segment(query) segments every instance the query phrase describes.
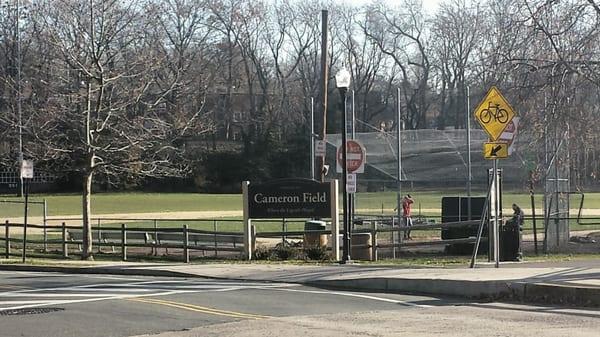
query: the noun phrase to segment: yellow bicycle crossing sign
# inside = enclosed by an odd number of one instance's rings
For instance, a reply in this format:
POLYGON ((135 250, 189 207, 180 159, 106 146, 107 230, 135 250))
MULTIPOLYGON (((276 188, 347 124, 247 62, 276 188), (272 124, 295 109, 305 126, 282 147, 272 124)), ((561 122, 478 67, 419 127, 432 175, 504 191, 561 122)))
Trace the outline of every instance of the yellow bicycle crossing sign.
POLYGON ((476 109, 474 115, 477 120, 490 137, 490 141, 496 141, 502 134, 504 130, 515 115, 514 110, 496 87, 493 85, 476 109))

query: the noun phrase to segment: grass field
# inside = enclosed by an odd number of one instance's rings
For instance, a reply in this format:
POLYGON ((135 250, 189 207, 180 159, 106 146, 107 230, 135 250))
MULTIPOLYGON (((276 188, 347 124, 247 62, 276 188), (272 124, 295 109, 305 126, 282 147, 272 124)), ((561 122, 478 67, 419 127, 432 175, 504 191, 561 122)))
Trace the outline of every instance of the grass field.
MULTIPOLYGON (((235 211, 242 212, 242 199, 241 194, 205 194, 183 193, 97 193, 92 196, 92 211, 93 215, 110 214, 152 213, 177 212, 210 212, 235 211)), ((356 203, 357 213, 380 214, 393 215, 396 204, 396 192, 379 192, 377 193, 356 193, 356 203)), ((48 215, 56 217, 81 215, 81 196, 74 194, 65 194, 61 195, 34 195, 30 197, 31 201, 38 201, 46 200, 48 208, 48 215)), ((416 192, 409 191, 415 200, 413 213, 433 217, 440 217, 441 197, 446 196, 465 196, 465 192, 442 192, 438 191, 416 192)), ((503 199, 504 209, 509 211, 511 203, 515 202, 525 209, 531 209, 531 200, 529 194, 509 193, 503 193, 503 199)), ((20 217, 23 213, 23 205, 18 203, 6 203, 0 202, 0 218, 20 217)), ((588 193, 585 197, 584 209, 600 209, 600 193, 588 193)), ((43 207, 39 204, 31 204, 29 212, 30 217, 41 216, 43 207)), ((571 209, 578 209, 581 198, 579 195, 572 195, 571 200, 571 209)), ((599 225, 588 226, 576 224, 573 219, 572 226, 574 230, 600 228, 599 225)), ((538 210, 542 208, 543 202, 541 195, 535 195, 535 203, 538 210)), ((0 200, 18 201, 23 199, 6 196, 0 196, 0 200)), ((526 228, 532 228, 531 221, 526 221, 526 228)), ((208 222, 199 227, 213 227, 208 222)), ((592 219, 585 222, 600 222, 600 220, 592 219)), ((165 223, 160 225, 172 226, 177 224, 165 223)), ((231 225, 220 224, 225 229, 231 225)), ((141 223, 137 226, 146 226, 150 225, 141 223)), ((472 193, 477 197, 483 194, 472 193)), ((228 217, 240 219, 238 216, 228 217)))
MULTIPOLYGON (((205 194, 183 193, 98 193, 92 195, 92 214, 154 213, 161 212, 210 211, 242 211, 242 199, 241 194, 205 194)), ((48 216, 77 215, 81 214, 81 196, 76 194, 64 194, 62 195, 34 195, 30 197, 30 201, 39 201, 46 200, 48 207, 48 216)), ((357 209, 366 210, 370 213, 379 213, 392 214, 396 204, 396 192, 382 192, 372 193, 356 193, 355 204, 357 209)), ((446 196, 466 196, 466 193, 432 191, 424 192, 411 192, 415 202, 412 212, 417 213, 421 210, 423 214, 435 216, 440 214, 441 197, 446 196)), ((531 200, 529 194, 503 193, 503 207, 508 210, 513 202, 518 204, 525 209, 531 209, 531 200)), ((19 204, 9 204, 0 202, 0 215, 8 217, 20 216, 23 212, 23 206, 19 204)), ((600 209, 600 193, 590 193, 585 195, 585 203, 584 208, 600 209)), ((579 195, 572 195, 571 200, 571 208, 577 208, 581 199, 579 195)), ((536 208, 541 209, 543 204, 542 195, 535 195, 536 208)), ((35 214, 41 213, 41 205, 32 205, 29 210, 35 214)), ((23 199, 7 196, 0 196, 0 200, 18 201, 23 199)), ((473 193, 474 196, 482 196, 483 194, 473 193)))

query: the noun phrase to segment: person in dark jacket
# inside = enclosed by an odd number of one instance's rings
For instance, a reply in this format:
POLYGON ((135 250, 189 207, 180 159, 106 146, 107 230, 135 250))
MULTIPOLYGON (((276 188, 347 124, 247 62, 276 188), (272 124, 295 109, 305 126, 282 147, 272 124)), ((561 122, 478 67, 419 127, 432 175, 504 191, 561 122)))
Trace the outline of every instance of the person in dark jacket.
POLYGON ((517 227, 519 232, 518 235, 519 239, 517 260, 521 261, 522 257, 522 236, 524 217, 524 213, 520 207, 514 203, 512 205, 513 213, 512 218, 508 220, 507 225, 509 226, 513 226, 517 227))

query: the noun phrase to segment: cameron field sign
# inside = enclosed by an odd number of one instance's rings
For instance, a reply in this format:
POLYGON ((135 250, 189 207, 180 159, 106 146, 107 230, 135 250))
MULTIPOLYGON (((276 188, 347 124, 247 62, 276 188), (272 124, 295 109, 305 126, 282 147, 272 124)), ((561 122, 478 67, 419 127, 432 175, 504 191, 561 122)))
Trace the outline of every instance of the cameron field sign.
POLYGON ((331 211, 331 205, 330 184, 308 179, 283 179, 271 181, 263 184, 250 184, 248 187, 248 194, 249 212, 250 218, 299 218, 322 217, 330 217, 331 211))

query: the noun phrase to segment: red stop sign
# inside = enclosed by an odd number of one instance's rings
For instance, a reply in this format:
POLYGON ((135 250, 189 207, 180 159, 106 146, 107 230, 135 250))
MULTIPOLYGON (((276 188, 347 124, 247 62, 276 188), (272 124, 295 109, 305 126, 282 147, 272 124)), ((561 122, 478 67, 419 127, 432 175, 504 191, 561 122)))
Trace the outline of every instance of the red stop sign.
MULTIPOLYGON (((364 164, 365 158, 365 154, 364 150, 362 146, 358 141, 352 140, 347 140, 346 144, 347 148, 347 172, 352 173, 360 169, 364 164)), ((341 168, 343 163, 342 154, 343 148, 340 146, 337 151, 337 157, 338 163, 341 168)))

